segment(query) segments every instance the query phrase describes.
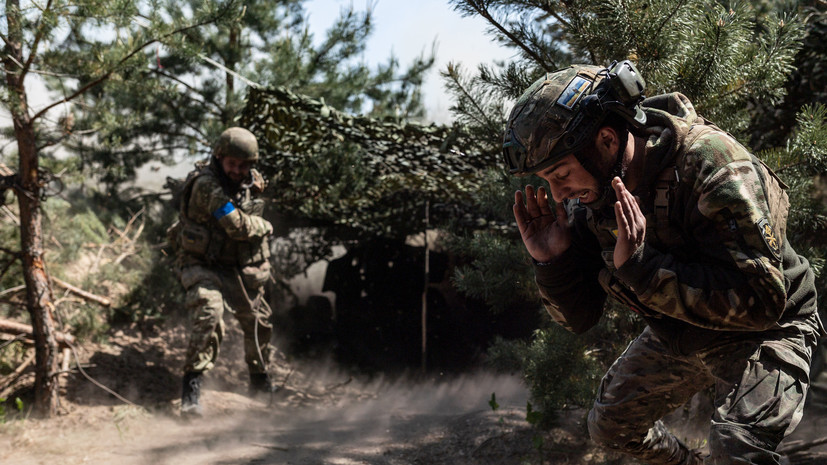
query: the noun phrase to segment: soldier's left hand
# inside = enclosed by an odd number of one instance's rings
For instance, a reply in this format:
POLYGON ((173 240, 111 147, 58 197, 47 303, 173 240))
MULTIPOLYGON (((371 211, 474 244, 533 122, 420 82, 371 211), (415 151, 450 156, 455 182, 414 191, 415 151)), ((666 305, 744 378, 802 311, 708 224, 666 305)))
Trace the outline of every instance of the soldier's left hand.
POLYGON ((637 200, 628 190, 619 177, 615 177, 612 181, 612 186, 615 191, 617 199, 614 206, 618 226, 617 239, 613 257, 615 267, 619 268, 628 260, 639 246, 644 243, 646 228, 646 220, 639 207, 637 200))

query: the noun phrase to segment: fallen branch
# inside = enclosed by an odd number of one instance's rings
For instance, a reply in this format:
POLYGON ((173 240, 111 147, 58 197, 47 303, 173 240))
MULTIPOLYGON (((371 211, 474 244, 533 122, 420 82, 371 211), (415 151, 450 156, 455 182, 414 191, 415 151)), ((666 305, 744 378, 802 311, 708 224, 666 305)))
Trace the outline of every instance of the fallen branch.
POLYGON ((16 226, 20 226, 20 221, 18 217, 11 210, 8 206, 4 205, 3 205, 0 209, 4 215, 12 221, 16 226))
POLYGON ((64 281, 56 277, 52 276, 51 279, 57 284, 67 290, 83 298, 97 303, 105 307, 109 307, 111 304, 111 302, 108 298, 99 296, 83 290, 64 281))
POLYGON ((34 345, 34 340, 25 337, 25 334, 19 334, 13 337, 9 334, 0 333, 0 341, 4 341, 0 346, 0 350, 13 343, 18 341, 28 345, 34 345))
POLYGON ((71 350, 68 346, 63 348, 62 354, 62 358, 61 371, 63 372, 67 372, 69 368, 69 366, 71 359, 71 350))
MULTIPOLYGON (((32 338, 34 337, 32 326, 3 319, 0 319, 0 333, 3 333, 16 335, 23 334, 32 338)), ((54 334, 55 339, 61 346, 66 346, 75 342, 75 337, 67 333, 56 331, 54 334)))
POLYGON ((4 378, 0 383, 0 392, 4 391, 5 389, 14 384, 17 380, 23 373, 28 366, 35 360, 35 351, 30 351, 27 356, 21 364, 16 368, 14 372, 4 378))
POLYGON ((347 385, 352 381, 352 377, 348 377, 348 379, 344 381, 330 386, 325 388, 325 391, 331 391, 347 385))
POLYGON ((10 294, 14 294, 23 290, 27 287, 24 283, 23 285, 20 285, 6 289, 1 292, 0 293, 0 298, 10 294))
POLYGON ((5 163, 0 162, 0 175, 7 176, 13 175, 14 171, 9 168, 5 163))

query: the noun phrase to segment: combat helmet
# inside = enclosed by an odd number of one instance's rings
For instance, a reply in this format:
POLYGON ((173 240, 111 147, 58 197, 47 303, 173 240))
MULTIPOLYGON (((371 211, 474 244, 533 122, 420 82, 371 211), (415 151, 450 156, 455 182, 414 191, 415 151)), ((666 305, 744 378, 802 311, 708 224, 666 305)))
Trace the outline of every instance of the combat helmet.
POLYGON ((227 156, 242 160, 254 162, 258 160, 259 154, 258 144, 255 136, 249 130, 239 127, 231 127, 221 133, 213 151, 213 156, 216 158, 227 156))
POLYGON ((626 60, 620 63, 614 62, 609 68, 587 65, 573 65, 567 68, 547 74, 533 83, 516 102, 507 121, 504 137, 503 152, 505 164, 511 174, 519 176, 535 173, 548 167, 569 154, 574 154, 583 166, 599 179, 592 160, 582 160, 581 152, 592 140, 596 130, 610 112, 617 113, 636 127, 642 127, 647 119, 640 105, 645 87, 645 83, 631 62, 626 60))

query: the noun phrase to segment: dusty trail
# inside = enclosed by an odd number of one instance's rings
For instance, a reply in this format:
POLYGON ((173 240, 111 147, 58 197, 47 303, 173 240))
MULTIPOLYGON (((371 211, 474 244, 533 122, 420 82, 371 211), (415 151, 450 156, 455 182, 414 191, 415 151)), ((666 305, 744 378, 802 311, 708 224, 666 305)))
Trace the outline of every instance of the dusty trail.
MULTIPOLYGON (((349 383, 335 399, 318 396, 316 405, 303 405, 312 394, 290 391, 272 406, 232 392, 208 390, 204 393, 206 417, 196 421, 183 421, 171 412, 151 413, 132 407, 95 407, 47 422, 28 420, 20 424, 10 447, 5 447, 0 455, 0 463, 9 464, 235 464, 239 463, 308 464, 375 464, 438 463, 442 455, 446 463, 485 463, 491 448, 513 448, 515 441, 522 442, 517 451, 507 452, 517 459, 531 452, 531 431, 523 417, 527 396, 524 388, 515 377, 478 374, 448 380, 411 384, 400 381, 389 383, 380 381, 367 384, 349 383), (487 404, 493 391, 502 406, 495 412, 487 404)), ((494 463, 504 463, 499 456, 494 463)))
MULTIPOLYGON (((92 464, 99 465, 184 465, 275 464, 310 465, 505 465, 594 464, 630 465, 636 462, 599 449, 589 441, 584 422, 586 410, 580 409, 561 411, 552 430, 539 434, 525 421, 527 390, 518 377, 484 372, 452 376, 434 374, 428 379, 402 376, 361 380, 332 363, 288 361, 282 357, 276 364, 275 379, 285 383, 285 391, 269 407, 267 401, 247 398, 239 334, 232 334, 220 364, 207 375, 202 401, 207 415, 199 421, 182 421, 178 415, 181 359, 186 335, 178 326, 153 334, 117 330, 106 344, 85 346, 80 357, 90 375, 142 407, 129 406, 96 387, 77 373, 62 377, 62 415, 50 420, 12 419, 0 424, 0 465, 92 464), (488 405, 493 392, 500 407, 495 411, 488 405), (535 445, 542 446, 542 458, 535 445)), ((781 446, 825 438, 827 413, 806 412, 800 427, 781 446)), ((703 443, 706 414, 698 413, 687 419, 678 412, 670 424, 673 430, 695 447, 703 443)), ((826 454, 809 461, 801 455, 794 465, 827 464, 827 443, 809 451, 826 454)))

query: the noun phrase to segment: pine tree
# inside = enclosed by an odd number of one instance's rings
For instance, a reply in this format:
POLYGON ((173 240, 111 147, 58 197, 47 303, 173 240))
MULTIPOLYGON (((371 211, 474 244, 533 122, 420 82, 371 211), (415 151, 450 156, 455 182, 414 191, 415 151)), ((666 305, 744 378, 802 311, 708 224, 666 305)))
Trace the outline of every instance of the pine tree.
MULTIPOLYGON (((117 192, 125 181, 134 179, 137 168, 151 161, 171 164, 208 155, 213 142, 222 130, 236 123, 249 89, 285 86, 296 92, 322 100, 344 111, 381 117, 390 116, 405 118, 422 116, 420 88, 424 73, 432 66, 433 56, 424 55, 403 69, 395 56, 372 70, 361 58, 374 25, 371 12, 346 8, 318 43, 309 31, 302 0, 246 1, 242 9, 209 26, 173 37, 145 51, 140 58, 141 64, 117 80, 111 80, 86 97, 75 109, 74 137, 68 147, 77 157, 85 171, 95 173, 107 186, 108 195, 117 192)), ((200 0, 137 3, 153 8, 154 14, 177 22, 190 20, 201 4, 200 0)), ((88 55, 87 31, 79 30, 68 36, 61 47, 66 61, 73 63, 88 55)))
MULTIPOLYGON (((755 101, 767 106, 780 104, 796 57, 809 52, 800 48, 802 38, 824 26, 813 27, 813 15, 804 19, 794 11, 781 11, 775 2, 752 4, 744 2, 726 6, 715 1, 633 0, 613 3, 602 0, 522 1, 498 0, 453 0, 454 7, 463 14, 482 17, 488 22, 493 39, 517 51, 517 58, 507 63, 481 66, 474 74, 464 73, 459 65, 451 65, 442 73, 448 85, 454 90, 456 119, 488 143, 489 156, 499 153, 506 109, 528 85, 543 74, 577 62, 608 66, 612 60, 634 60, 647 83, 647 96, 678 90, 690 98, 699 112, 746 143, 757 115, 755 101)), ((474 254, 474 264, 457 272, 457 285, 468 293, 487 296, 492 309, 508 309, 508 302, 491 298, 492 294, 512 295, 515 282, 524 295, 533 288, 533 277, 510 211, 514 191, 522 184, 539 184, 539 179, 510 179, 496 166, 488 178, 503 192, 499 197, 484 197, 477 210, 509 226, 506 230, 476 229, 458 237, 457 242, 468 244, 463 251, 474 254), (505 256, 522 256, 521 267, 494 267, 505 256)), ((823 236, 825 228, 824 208, 812 200, 812 175, 825 171, 825 108, 816 105, 792 110, 800 115, 795 135, 779 148, 759 153, 788 182, 793 205, 788 232, 797 250, 807 256, 820 274, 825 250, 806 238, 823 236)), ((608 306, 606 318, 584 338, 583 346, 570 346, 565 350, 549 350, 543 346, 567 340, 554 327, 541 329, 529 350, 527 345, 523 364, 534 397, 542 401, 541 409, 548 411, 584 399, 575 393, 564 396, 548 396, 555 391, 554 381, 531 376, 532 367, 543 366, 551 356, 553 365, 582 368, 612 360, 621 346, 640 328, 641 323, 625 311, 608 306), (570 359, 583 360, 584 364, 572 364, 570 359)), ((595 379, 575 372, 559 374, 561 378, 580 375, 583 390, 594 391, 595 379)), ((820 295, 826 290, 821 279, 820 295)))
MULTIPOLYGON (((310 34, 303 0, 256 1, 243 2, 245 6, 212 25, 170 39, 144 51, 141 65, 119 80, 110 80, 74 108, 74 135, 65 146, 74 154, 82 173, 103 182, 102 192, 87 189, 96 200, 115 209, 138 209, 150 202, 159 214, 152 216, 146 234, 159 243, 178 209, 170 203, 157 204, 158 196, 150 197, 137 186, 125 191, 126 181, 134 180, 138 168, 151 162, 169 165, 207 157, 218 134, 230 125, 251 126, 241 119, 251 93, 280 87, 338 110, 392 123, 423 116, 420 87, 426 71, 433 65, 434 55, 426 53, 404 66, 394 55, 377 66, 369 66, 362 57, 374 27, 371 9, 344 8, 322 38, 310 34)), ((282 188, 276 181, 264 195, 273 201, 265 212, 277 227, 276 235, 283 238, 275 288, 290 294, 285 281, 302 272, 316 259, 330 256, 330 242, 322 241, 307 248, 306 236, 296 244, 289 232, 290 224, 308 219, 287 208, 287 198, 302 191, 282 188)), ((353 156, 348 145, 337 142, 330 152, 315 153, 308 172, 291 172, 285 147, 265 144, 270 135, 255 129, 261 150, 260 171, 270 178, 281 172, 289 179, 313 179, 314 186, 327 186, 345 179, 354 180, 346 188, 353 191, 363 184, 360 179, 331 177, 351 169, 351 164, 340 165, 338 155, 353 156)), ((157 15, 179 22, 189 20, 202 2, 198 0, 180 2, 169 1, 153 3, 157 15)), ((151 293, 134 292, 130 307, 138 318, 166 307, 151 293)), ((89 54, 83 30, 67 37, 62 47, 67 61, 80 60, 89 54)), ((147 282, 179 288, 167 262, 161 259, 147 274, 147 282)), ((280 133, 293 131, 282 126, 274 129, 280 133)), ((168 178, 168 186, 174 191, 175 180, 168 178)))
POLYGON ((186 32, 213 21, 230 11, 235 5, 205 3, 188 22, 170 23, 127 2, 87 1, 69 2, 54 0, 44 4, 8 0, 0 6, 0 16, 3 20, 0 37, 4 44, 2 72, 6 86, 0 97, 0 106, 10 114, 13 125, 13 137, 17 147, 18 174, 6 176, 3 190, 12 189, 17 198, 20 218, 20 250, 14 259, 20 259, 26 287, 27 307, 34 328, 36 353, 35 405, 36 413, 46 416, 55 414, 58 406, 57 345, 55 338, 54 315, 55 304, 45 262, 42 234, 42 203, 46 184, 54 177, 44 168, 43 159, 49 159, 50 149, 63 142, 71 125, 67 115, 58 125, 48 124, 49 111, 64 103, 71 102, 108 80, 116 80, 143 64, 142 51, 151 44, 186 32), (47 76, 55 83, 62 83, 64 92, 43 108, 36 111, 30 107, 27 87, 34 75, 47 76), (85 41, 89 54, 67 62, 61 50, 54 45, 65 35, 78 35, 82 31, 87 35, 85 41), (137 22, 143 25, 138 29, 129 29, 130 25, 137 22))

